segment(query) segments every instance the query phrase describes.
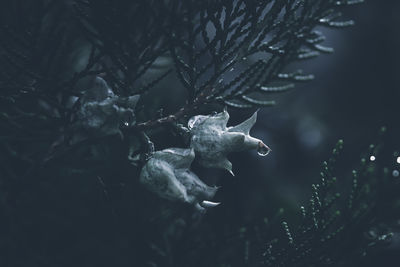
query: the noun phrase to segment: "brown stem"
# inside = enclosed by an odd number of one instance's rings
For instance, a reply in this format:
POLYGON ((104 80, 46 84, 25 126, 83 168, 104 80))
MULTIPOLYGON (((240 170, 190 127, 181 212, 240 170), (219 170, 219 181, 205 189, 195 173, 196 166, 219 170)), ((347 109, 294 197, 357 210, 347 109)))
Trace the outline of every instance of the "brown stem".
POLYGON ((134 125, 131 129, 136 130, 145 130, 157 127, 166 124, 175 122, 187 115, 192 111, 198 108, 199 104, 200 103, 193 103, 191 104, 187 104, 174 114, 163 117, 155 120, 151 120, 134 125))
POLYGON ((208 89, 210 90, 205 90, 196 98, 192 102, 187 104, 174 114, 163 117, 155 120, 151 120, 134 125, 130 130, 141 130, 141 131, 161 126, 162 125, 175 122, 181 118, 188 115, 193 111, 199 108, 199 106, 205 104, 210 103, 209 96, 213 94, 216 88, 208 89))

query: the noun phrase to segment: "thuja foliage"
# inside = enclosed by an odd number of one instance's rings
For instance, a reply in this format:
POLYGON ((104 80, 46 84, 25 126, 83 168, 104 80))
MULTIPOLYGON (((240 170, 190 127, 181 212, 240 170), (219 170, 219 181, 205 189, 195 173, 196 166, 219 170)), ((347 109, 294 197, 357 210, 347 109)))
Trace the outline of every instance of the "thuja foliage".
MULTIPOLYGON (((310 58, 322 53, 331 53, 332 49, 320 45, 324 40, 322 33, 313 29, 317 26, 344 27, 352 25, 353 21, 341 21, 339 8, 361 2, 357 0, 329 1, 310 0, 260 1, 89 1, 44 1, 5 2, 1 12, 1 64, 0 68, 2 147, 3 168, 8 177, 24 180, 53 161, 67 157, 72 161, 81 160, 63 167, 83 173, 87 171, 104 175, 105 171, 99 167, 82 169, 82 155, 91 164, 100 161, 101 149, 112 149, 100 144, 107 138, 122 147, 117 156, 121 158, 119 170, 128 166, 128 159, 140 158, 139 167, 148 156, 151 145, 146 135, 152 140, 168 132, 184 135, 185 129, 180 124, 186 124, 190 116, 219 109, 224 106, 235 108, 253 108, 273 105, 271 94, 288 90, 293 87, 293 82, 307 81, 313 78, 311 74, 304 75, 300 71, 285 73, 283 68, 292 62, 310 58), (151 101, 158 95, 164 95, 165 91, 180 95, 176 104, 168 105, 174 101, 151 101), (121 142, 114 139, 115 134, 121 137, 121 142)), ((160 144, 164 148, 170 144, 160 144)))
MULTIPOLYGON (((221 238, 212 234, 213 225, 186 229, 187 233, 179 241, 178 259, 170 266, 191 266, 195 265, 204 266, 375 266, 383 262, 389 266, 396 266, 396 245, 400 226, 398 220, 399 204, 399 153, 385 146, 383 135, 387 128, 382 128, 377 142, 361 153, 359 161, 352 165, 353 169, 346 172, 338 171, 338 165, 344 163, 340 156, 343 149, 343 140, 339 140, 332 152, 332 156, 322 163, 321 171, 310 188, 311 197, 307 203, 298 203, 298 212, 288 220, 284 218, 291 215, 282 208, 276 207, 276 214, 264 214, 266 218, 244 225, 229 222, 236 227, 225 227, 221 238)), ((158 260, 166 257, 165 252, 157 243, 153 243, 154 254, 152 264, 163 266, 158 260)), ((181 235, 182 226, 176 220, 168 229, 173 233, 181 235)))
MULTIPOLYGON (((398 200, 396 192, 399 188, 398 173, 398 152, 389 158, 382 155, 383 143, 371 144, 367 152, 363 153, 359 163, 351 173, 351 180, 350 189, 344 194, 334 187, 338 179, 342 179, 343 174, 336 178, 335 165, 344 143, 341 139, 333 150, 332 157, 327 161, 323 162, 319 181, 312 185, 312 196, 307 204, 300 207, 299 214, 301 218, 296 227, 291 227, 286 221, 282 221, 282 227, 286 236, 286 242, 284 238, 271 240, 266 246, 264 265, 269 266, 315 266, 336 265, 353 266, 367 263, 364 258, 380 247, 389 245, 394 234, 393 231, 397 231, 398 226, 391 226, 382 223, 393 220, 389 223, 395 223, 396 216, 384 215, 384 210, 394 212, 387 204, 398 200)), ((382 132, 387 131, 382 127, 382 132)))
MULTIPOLYGON (((322 33, 313 29, 317 26, 344 27, 352 25, 353 21, 340 21, 340 7, 362 1, 200 1, 102 1, 41 1, 9 2, 2 10, 1 44, 3 57, 1 70, 2 102, 26 113, 31 107, 24 102, 29 97, 29 104, 40 102, 44 113, 52 111, 52 126, 61 132, 59 122, 65 128, 73 122, 73 116, 81 103, 77 101, 71 103, 71 98, 80 97, 89 85, 88 79, 100 74, 116 94, 124 97, 144 94, 169 75, 175 75, 186 92, 185 102, 176 112, 160 118, 154 117, 153 112, 143 107, 143 118, 135 125, 129 125, 132 131, 152 128, 160 124, 174 122, 187 116, 195 114, 200 105, 215 104, 227 105, 236 108, 247 108, 273 105, 269 94, 288 90, 293 87, 292 82, 310 81, 313 77, 300 72, 284 73, 284 67, 295 61, 311 58, 323 53, 329 53, 334 50, 320 45, 324 40, 322 33)), ((8 111, 2 115, 9 120, 14 113, 8 111)), ((31 119, 42 121, 34 113, 31 119)))
MULTIPOLYGON (((109 209, 111 216, 105 218, 97 214, 89 220, 91 227, 81 229, 78 234, 94 244, 99 232, 104 239, 99 253, 112 265, 118 266, 129 260, 140 266, 192 266, 195 260, 201 265, 200 252, 210 253, 209 249, 197 245, 206 242, 219 244, 215 237, 204 235, 192 242, 178 229, 199 214, 186 204, 191 203, 200 211, 218 205, 210 200, 218 188, 204 184, 190 168, 193 161, 206 168, 215 167, 232 172, 232 164, 226 157, 229 152, 256 148, 260 154, 267 154, 270 148, 261 141, 249 135, 249 131, 256 121, 257 113, 239 125, 228 127, 228 109, 254 109, 274 105, 274 94, 292 89, 295 83, 313 80, 313 75, 301 71, 285 72, 289 64, 333 52, 332 48, 323 46, 324 36, 314 28, 318 26, 341 28, 353 25, 353 20, 342 20, 340 10, 345 6, 357 4, 362 0, 263 0, 212 1, 144 0, 135 1, 83 0, 27 0, 3 2, 0 12, 0 169, 3 217, 1 230, 5 236, 0 245, 8 256, 1 259, 6 263, 71 266, 75 264, 73 257, 60 256, 58 249, 47 244, 60 242, 57 235, 68 245, 68 234, 62 235, 60 229, 68 229, 72 215, 65 221, 59 222, 54 214, 83 214, 92 210, 101 210, 96 203, 82 206, 82 199, 70 197, 71 190, 79 195, 93 195, 106 202, 103 209, 109 209), (117 247, 115 256, 128 248, 134 251, 133 259, 103 256, 110 247, 117 247), (184 203, 161 202, 143 188, 139 180, 162 197, 184 203), (143 200, 158 204, 147 207, 143 200), (97 229, 99 220, 107 227, 97 229), (36 237, 35 231, 48 234, 36 237)), ((309 204, 301 208, 302 221, 297 228, 286 222, 282 224, 288 243, 281 238, 270 241, 270 230, 256 231, 256 238, 241 228, 240 235, 214 264, 236 266, 254 265, 287 266, 317 266, 353 259, 349 253, 364 253, 374 245, 389 238, 373 228, 380 203, 380 192, 392 192, 385 181, 395 174, 390 168, 383 172, 367 156, 353 173, 353 187, 344 201, 334 190, 335 177, 333 165, 341 146, 339 142, 332 158, 322 166, 321 181, 312 186, 313 193, 309 204), (369 240, 366 244, 361 237, 367 231, 369 240), (242 240, 245 245, 244 258, 242 254, 242 240)), ((373 146, 369 153, 379 158, 376 153, 379 146, 373 146)), ((266 222, 267 226, 275 229, 275 222, 266 222)))

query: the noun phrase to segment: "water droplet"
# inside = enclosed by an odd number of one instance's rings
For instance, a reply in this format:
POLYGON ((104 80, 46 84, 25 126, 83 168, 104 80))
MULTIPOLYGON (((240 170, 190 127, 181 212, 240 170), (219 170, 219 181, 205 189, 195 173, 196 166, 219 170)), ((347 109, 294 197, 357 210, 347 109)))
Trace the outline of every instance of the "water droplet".
POLYGON ((375 161, 376 159, 376 157, 372 155, 371 157, 370 155, 370 161, 375 161))
POLYGON ((393 170, 392 174, 394 178, 395 177, 399 177, 400 174, 398 170, 393 170))
POLYGON ((271 149, 267 146, 264 144, 260 142, 258 147, 257 150, 258 155, 263 156, 267 156, 271 151, 271 149))
POLYGON ((188 123, 189 130, 190 129, 191 129, 196 125, 194 124, 200 123, 203 119, 204 121, 204 118, 200 116, 196 116, 192 118, 191 118, 188 123))

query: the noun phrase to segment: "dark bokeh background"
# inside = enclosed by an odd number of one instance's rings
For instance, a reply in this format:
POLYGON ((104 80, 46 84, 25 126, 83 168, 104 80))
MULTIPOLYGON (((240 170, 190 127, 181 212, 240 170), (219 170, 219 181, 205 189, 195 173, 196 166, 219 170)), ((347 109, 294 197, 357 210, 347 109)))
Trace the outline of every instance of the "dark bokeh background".
MULTIPOLYGON (((325 44, 335 48, 334 55, 325 55, 313 60, 290 66, 290 68, 301 68, 306 72, 314 73, 316 77, 314 81, 297 85, 295 90, 279 96, 276 107, 264 109, 259 113, 259 121, 253 129, 253 135, 263 139, 274 151, 264 159, 251 152, 232 156, 236 178, 229 178, 227 174, 223 182, 241 189, 248 188, 256 196, 264 189, 296 203, 307 195, 310 182, 314 180, 321 162, 329 157, 332 148, 338 139, 345 139, 345 153, 343 161, 349 163, 343 167, 349 166, 357 160, 362 148, 375 141, 376 133, 381 126, 388 126, 389 134, 386 141, 396 149, 400 143, 398 138, 400 130, 399 120, 400 112, 399 108, 400 92, 399 84, 400 36, 400 2, 393 0, 391 1, 368 1, 361 5, 347 9, 345 13, 346 17, 353 18, 356 22, 356 26, 343 30, 320 29, 327 37, 325 44)), ((239 113, 232 113, 233 123, 241 121, 246 115, 239 113)))
MULTIPOLYGON (((371 143, 376 141, 376 133, 381 126, 387 126, 389 132, 385 143, 394 150, 399 148, 400 126, 400 111, 399 107, 400 95, 400 66, 400 2, 395 0, 385 1, 371 0, 361 5, 348 8, 344 15, 355 20, 356 26, 343 30, 319 29, 328 37, 325 44, 335 48, 334 55, 325 55, 313 60, 290 66, 290 69, 301 68, 306 72, 314 73, 316 77, 314 81, 303 84, 298 84, 294 90, 278 97, 276 107, 260 110, 258 121, 252 132, 254 136, 262 139, 274 150, 266 157, 260 157, 254 152, 239 153, 231 156, 236 176, 232 178, 229 174, 222 173, 220 183, 222 187, 216 198, 224 203, 217 210, 211 213, 213 224, 216 220, 222 225, 213 227, 222 229, 228 223, 245 225, 264 218, 271 219, 282 206, 287 211, 285 216, 290 218, 301 205, 305 204, 311 193, 311 184, 317 180, 322 161, 328 158, 334 145, 338 139, 344 139, 345 149, 341 159, 342 163, 338 173, 350 175, 351 169, 359 159, 361 151, 371 143), (231 205, 237 207, 232 210, 231 205)), ((232 123, 237 123, 248 117, 252 113, 231 112, 232 123)), ((350 176, 340 176, 342 186, 349 186, 350 176)), ((380 259, 369 263, 374 267, 380 259)), ((216 172, 208 172, 206 176, 216 175, 216 172)))
MULTIPOLYGON (((400 144, 399 105, 400 95, 399 80, 400 42, 400 2, 396 0, 367 0, 364 4, 345 9, 345 17, 355 19, 356 26, 343 30, 319 29, 328 37, 325 45, 335 47, 335 53, 292 65, 289 69, 301 68, 307 73, 315 74, 316 80, 303 84, 299 84, 290 92, 274 97, 278 101, 275 107, 262 109, 251 135, 264 140, 274 151, 266 157, 260 157, 253 151, 233 154, 229 156, 233 164, 234 177, 223 171, 204 169, 194 165, 196 173, 204 180, 216 182, 221 188, 215 198, 221 205, 201 216, 188 207, 162 200, 144 189, 137 181, 138 173, 124 173, 125 169, 117 170, 113 164, 122 162, 126 159, 112 157, 125 149, 120 141, 110 140, 110 150, 98 151, 105 158, 111 158, 103 167, 110 171, 100 178, 80 173, 67 174, 57 169, 57 164, 49 172, 60 176, 34 180, 15 191, 20 192, 8 206, 10 210, 2 210, 0 216, 0 255, 0 262, 13 266, 148 266, 162 261, 164 266, 213 266, 234 254, 236 246, 229 238, 230 234, 268 221, 280 228, 280 222, 274 222, 276 213, 280 211, 290 225, 297 220, 299 206, 306 202, 311 192, 311 184, 317 180, 321 162, 329 157, 332 148, 339 138, 344 139, 345 147, 338 173, 349 174, 359 158, 361 151, 371 143, 376 141, 376 133, 381 126, 388 126, 386 145, 398 151, 400 144), (208 251, 208 255, 198 255, 199 251, 208 251)), ((241 112, 230 110, 232 124, 240 122, 251 115, 252 111, 241 112)), ((158 149, 162 148, 160 144, 177 142, 167 135, 154 140, 158 149)), ((169 102, 178 101, 182 96, 172 96, 174 88, 172 83, 166 91, 169 102)), ((339 175, 339 183, 346 189, 351 181, 349 175, 339 175)), ((166 98, 149 96, 150 103, 156 106, 166 98)), ((382 263, 382 256, 378 255, 370 264, 388 266, 388 262, 382 263)), ((262 253, 263 248, 250 253, 262 253)), ((68 166, 69 161, 57 163, 68 166)), ((94 163, 87 168, 97 168, 94 163)))

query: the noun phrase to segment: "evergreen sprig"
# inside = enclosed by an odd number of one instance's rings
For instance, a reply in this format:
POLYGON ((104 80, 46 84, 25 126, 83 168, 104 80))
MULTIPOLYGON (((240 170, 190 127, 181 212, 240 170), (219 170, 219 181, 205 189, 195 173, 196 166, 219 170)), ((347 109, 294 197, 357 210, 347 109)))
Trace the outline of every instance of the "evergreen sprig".
MULTIPOLYGON (((199 114, 201 109, 218 109, 225 105, 236 109, 267 107, 276 104, 271 95, 291 90, 297 82, 305 82, 313 79, 313 74, 304 74, 301 70, 285 73, 286 68, 290 63, 313 58, 323 53, 332 53, 333 49, 322 45, 325 39, 322 33, 314 29, 318 26, 341 28, 353 25, 353 20, 342 21, 340 9, 345 6, 361 3, 362 0, 241 0, 234 1, 214 0, 201 1, 155 0, 124 1, 94 0, 57 1, 53 0, 28 0, 2 3, 0 33, 0 169, 1 173, 0 190, 5 197, 2 206, 7 207, 7 217, 16 218, 19 211, 18 200, 34 194, 32 188, 39 189, 54 177, 69 177, 78 174, 84 177, 96 177, 109 202, 108 184, 116 187, 138 178, 139 168, 154 152, 153 139, 168 132, 188 135, 185 125, 190 116, 199 114), (169 85, 181 87, 185 99, 169 113, 158 112, 142 105, 124 107, 130 114, 137 113, 134 122, 123 121, 119 138, 84 133, 79 127, 79 113, 85 102, 85 95, 96 79, 104 80, 108 86, 117 106, 135 95, 145 97, 160 88, 170 91, 169 85)), ((393 183, 394 168, 381 168, 378 164, 380 145, 372 146, 352 173, 352 185, 348 194, 339 194, 336 189, 335 164, 343 144, 339 142, 333 152, 332 158, 323 163, 320 180, 312 186, 312 195, 307 205, 300 207, 301 223, 296 227, 285 221, 281 223, 286 239, 275 239, 265 244, 265 239, 251 242, 242 230, 239 243, 245 239, 243 264, 275 266, 318 266, 351 261, 355 256, 363 256, 372 248, 390 239, 390 235, 375 230, 378 211, 398 189, 398 183, 393 183), (261 243, 267 247, 262 260, 252 258, 251 248, 261 243)), ((137 189, 133 206, 139 215, 147 212, 140 199, 144 194, 137 189)), ((143 240, 133 241, 143 251, 143 240)), ((127 228, 127 233, 136 233, 141 230, 127 228)), ((143 229, 149 222, 142 218, 143 229)), ((162 252, 162 260, 170 254, 162 252)), ((96 102, 100 106, 105 102, 96 102)))
POLYGON ((274 0, 202 1, 106 1, 79 0, 71 1, 43 0, 7 3, 1 12, 0 43, 1 62, 0 67, 0 110, 3 146, 8 156, 13 155, 26 162, 31 170, 35 169, 56 157, 70 153, 75 147, 98 142, 100 138, 93 136, 83 142, 76 142, 76 126, 86 92, 92 87, 96 76, 102 77, 118 97, 144 96, 158 86, 169 86, 161 83, 167 78, 176 80, 186 92, 185 102, 175 108, 176 112, 154 116, 157 112, 139 104, 135 112, 141 114, 135 122, 122 128, 124 135, 134 139, 144 130, 152 139, 153 129, 179 122, 185 124, 189 116, 198 114, 200 109, 215 108, 215 104, 240 108, 251 108, 274 105, 275 101, 269 98, 270 94, 287 91, 296 83, 310 80, 314 77, 298 71, 291 73, 282 73, 289 63, 333 51, 321 45, 324 40, 323 34, 314 30, 315 26, 341 27, 350 26, 352 22, 341 22, 339 9, 346 5, 355 4, 362 1, 274 0), (20 151, 9 141, 21 142, 25 145, 20 151), (30 151, 33 146, 40 148, 33 155, 30 151))
POLYGON ((368 152, 363 155, 357 168, 353 170, 351 175, 352 186, 347 194, 339 193, 335 185, 343 177, 335 178, 335 165, 344 144, 341 139, 333 150, 332 157, 327 161, 323 162, 319 182, 312 185, 312 194, 308 204, 300 207, 300 221, 298 225, 291 227, 286 221, 282 221, 282 227, 286 237, 286 242, 283 238, 273 239, 266 244, 263 265, 268 266, 322 266, 333 265, 354 266, 360 264, 363 257, 367 256, 370 252, 390 243, 393 234, 390 227, 384 227, 378 231, 376 227, 385 220, 378 215, 380 209, 387 209, 387 202, 393 201, 398 198, 391 192, 398 190, 399 184, 397 180, 396 173, 398 163, 396 161, 397 153, 390 163, 380 159, 382 144, 370 145, 368 152))

